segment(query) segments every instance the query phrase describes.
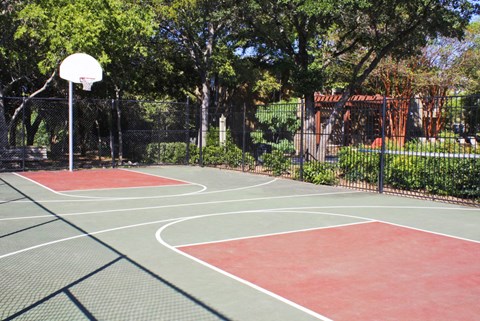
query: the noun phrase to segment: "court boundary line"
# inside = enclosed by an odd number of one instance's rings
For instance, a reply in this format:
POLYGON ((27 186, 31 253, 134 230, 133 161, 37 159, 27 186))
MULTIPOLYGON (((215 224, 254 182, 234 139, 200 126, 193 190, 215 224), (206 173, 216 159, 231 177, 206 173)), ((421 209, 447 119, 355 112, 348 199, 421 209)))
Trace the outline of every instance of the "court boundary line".
MULTIPOLYGON (((15 251, 7 253, 0 255, 0 259, 3 259, 7 257, 12 256, 33 250, 44 247, 76 239, 86 237, 117 231, 125 229, 133 228, 150 225, 158 224, 178 220, 176 217, 172 219, 167 219, 155 221, 141 223, 112 228, 93 232, 84 233, 72 236, 43 243, 35 245, 15 251)), ((50 217, 54 217, 53 215, 50 217)))
MULTIPOLYGON (((71 195, 66 193, 71 192, 82 192, 91 191, 110 190, 109 188, 103 189, 88 189, 82 190, 60 191, 56 191, 30 178, 14 172, 13 174, 18 177, 20 177, 29 181, 49 191, 54 194, 66 197, 90 199, 94 201, 99 200, 112 200, 127 199, 129 198, 107 197, 101 197, 78 195, 71 195)), ((111 188, 111 190, 132 189, 137 188, 152 188, 167 187, 171 187, 186 186, 183 184, 178 184, 174 185, 166 185, 150 186, 146 186, 138 187, 140 186, 133 187, 111 188)), ((189 182, 181 180, 187 185, 199 186, 203 188, 199 191, 192 192, 182 195, 187 195, 193 193, 198 193, 203 191, 207 189, 205 185, 197 183, 189 182)), ((148 175, 139 171, 138 173, 148 175)), ((166 177, 159 177, 162 178, 168 178, 166 177)), ((136 199, 142 199, 141 197, 136 199)), ((170 178, 168 179, 175 180, 170 178)), ((38 200, 35 201, 39 202, 38 200)))
MULTIPOLYGON (((179 194, 165 195, 154 196, 136 197, 99 197, 89 196, 75 195, 63 194, 50 189, 32 180, 32 182, 37 184, 45 188, 55 194, 67 197, 71 197, 86 198, 81 200, 35 200, 35 202, 44 203, 76 202, 108 201, 138 200, 145 199, 157 199, 173 197, 177 197, 201 194, 201 195, 219 193, 235 191, 248 189, 268 185, 279 180, 275 178, 268 181, 257 184, 244 186, 240 187, 221 190, 204 192, 209 188, 202 184, 190 182, 189 185, 194 186, 200 186, 203 188, 201 190, 197 191, 179 194)), ((171 186, 175 187, 184 186, 189 186, 180 184, 178 185, 166 185, 160 187, 167 187, 171 186)), ((30 203, 33 201, 15 201, 12 203, 30 203)), ((0 199, 0 204, 6 202, 1 200, 0 199)), ((29 178, 18 175, 23 178, 27 179, 29 178)))
MULTIPOLYGON (((179 247, 185 247, 183 246, 175 246, 170 244, 164 240, 161 234, 170 227, 178 223, 182 223, 189 220, 221 215, 230 215, 234 213, 215 214, 198 216, 176 220, 166 224, 156 231, 155 237, 160 244, 174 252, 210 269, 222 275, 226 276, 263 293, 281 301, 298 309, 323 321, 334 321, 327 317, 313 311, 281 296, 233 274, 180 250, 179 247)), ((356 222, 359 223, 381 223, 407 229, 440 236, 456 239, 458 240, 472 242, 476 244, 480 244, 480 241, 473 240, 435 232, 388 222, 381 220, 372 219, 364 217, 350 215, 346 215, 334 213, 316 212, 306 212, 300 211, 300 213, 308 213, 326 215, 355 217, 359 219, 372 220, 365 222, 356 222)), ((282 213, 283 209, 272 209, 271 212, 278 212, 282 213)), ((223 241, 214 241, 211 243, 218 243, 223 241)), ((209 244, 207 242, 203 244, 209 244)))
MULTIPOLYGON (((151 210, 162 208, 190 206, 217 204, 220 202, 227 202, 244 201, 242 200, 230 200, 226 201, 220 201, 202 202, 183 204, 178 204, 164 205, 152 207, 145 207, 122 209, 99 211, 82 212, 58 214, 57 215, 61 217, 66 216, 75 216, 101 214, 130 211, 151 210)), ((439 210, 477 211, 479 211, 478 209, 463 207, 418 206, 394 206, 396 205, 388 206, 371 206, 367 205, 363 206, 356 206, 348 205, 346 206, 340 205, 338 206, 305 207, 303 208, 327 209, 339 209, 346 208, 344 209, 357 208, 378 208, 393 209, 391 208, 400 209, 416 209, 439 210)), ((4 218, 0 218, 0 221, 31 219, 50 217, 50 215, 40 215, 36 216, 14 217, 4 218)), ((296 196, 300 197, 321 196, 328 196, 333 194, 331 193, 327 194, 304 194, 291 196, 271 197, 271 198, 275 199, 287 197, 292 197, 296 196)), ((248 199, 248 201, 261 200, 269 199, 269 197, 254 199, 248 199)), ((362 191, 354 191, 353 193, 365 193, 362 191)), ((339 192, 343 194, 350 192, 339 192)), ((36 201, 34 202, 43 203, 40 201, 36 201)), ((185 196, 183 195, 174 195, 177 196, 185 196)), ((285 208, 289 210, 293 208, 285 208)))
MULTIPOLYGON (((154 210, 164 208, 173 208, 193 206, 217 204, 230 203, 251 201, 264 200, 276 199, 285 198, 304 197, 323 196, 327 196, 343 194, 362 193, 362 191, 348 191, 344 192, 321 193, 309 194, 292 195, 280 196, 273 196, 256 198, 242 199, 235 199, 220 201, 197 202, 193 203, 179 204, 162 205, 146 207, 126 208, 110 210, 94 211, 85 212, 63 213, 65 214, 60 213, 56 214, 60 217, 77 216, 86 215, 103 214, 123 212, 133 211, 148 210, 154 210)), ((49 215, 41 215, 37 216, 18 217, 8 218, 4 218, 0 219, 0 221, 14 220, 29 219, 49 217, 49 215)), ((34 201, 39 203, 39 201, 34 201)))
MULTIPOLYGON (((415 230, 421 232, 433 234, 440 236, 446 237, 469 242, 476 243, 480 244, 480 240, 477 240, 465 238, 457 236, 439 232, 432 231, 420 228, 413 227, 401 224, 390 222, 383 220, 375 219, 371 219, 377 222, 383 223, 409 229, 415 230)), ((300 211, 295 211, 295 213, 306 213, 313 214, 318 212, 300 211)), ((433 210, 435 208, 425 208, 427 209, 431 209, 433 210)), ((305 207, 305 209, 309 209, 309 207, 305 207)), ((367 219, 366 216, 362 218, 367 219)), ((271 210, 275 212, 277 210, 271 210)), ((357 216, 361 218, 363 217, 357 216)))
POLYGON ((190 218, 186 218, 184 219, 173 222, 167 224, 158 230, 155 234, 156 239, 160 244, 182 256, 183 256, 220 274, 228 277, 240 283, 248 286, 262 293, 267 295, 303 312, 316 318, 323 321, 334 321, 327 317, 309 309, 284 297, 266 289, 226 271, 219 268, 187 253, 184 252, 164 241, 160 234, 169 227, 177 223, 182 223, 190 218))
MULTIPOLYGON (((42 247, 75 239, 83 237, 117 231, 120 230, 138 227, 142 226, 151 225, 168 222, 176 223, 174 222, 181 221, 206 217, 239 214, 253 213, 276 210, 274 209, 255 209, 257 210, 252 210, 232 211, 216 213, 198 215, 175 218, 165 219, 134 224, 107 229, 93 232, 85 233, 65 238, 47 242, 39 244, 26 248, 12 252, 0 255, 0 259, 32 250, 42 247)), ((349 215, 345 214, 327 213, 315 212, 316 214, 329 215, 339 216, 346 217, 350 217, 358 219, 363 219, 358 217, 353 217, 349 215)), ((49 215, 43 217, 53 217, 55 216, 49 215)), ((56 215, 60 217, 57 213, 56 215)))
MULTIPOLYGON (((252 239, 283 235, 313 231, 329 229, 334 228, 345 227, 357 225, 375 223, 379 221, 373 220, 366 220, 362 222, 357 222, 342 224, 327 226, 315 227, 302 229, 263 234, 232 238, 207 242, 203 242, 188 244, 174 245, 175 248, 198 246, 214 244, 235 241, 247 240, 252 239)), ((285 213, 286 212, 280 211, 277 213, 285 213)), ((276 213, 276 211, 272 213, 276 213)))
MULTIPOLYGON (((200 215, 184 217, 159 220, 140 223, 112 228, 98 231, 81 234, 66 238, 56 240, 39 244, 12 252, 0 255, 0 259, 10 256, 18 254, 38 248, 78 238, 85 237, 92 235, 101 234, 126 229, 162 223, 169 222, 168 226, 191 219, 203 218, 213 216, 229 215, 238 214, 264 212, 266 211, 271 212, 285 211, 294 210, 291 208, 273 208, 271 209, 262 209, 242 211, 233 211, 200 215)), ((335 213, 321 212, 308 212, 301 211, 302 207, 298 207, 293 213, 307 213, 311 214, 324 215, 348 217, 375 222, 379 222, 404 228, 416 230, 422 232, 434 234, 441 236, 452 238, 475 243, 480 243, 480 241, 469 239, 422 229, 389 222, 387 221, 352 215, 335 213)), ((170 248, 175 249, 175 246, 165 243, 170 248)), ((163 227, 157 231, 155 235, 163 228, 163 227)), ((52 215, 42 217, 53 217, 52 215)), ((433 210, 434 208, 425 208, 433 210)), ((307 207, 307 208, 311 209, 313 207, 307 207)), ((396 207, 400 209, 403 207, 396 207)), ((323 207, 317 207, 320 209, 323 207)))
MULTIPOLYGON (((128 189, 143 188, 169 187, 181 186, 185 184, 191 185, 195 185, 204 186, 203 184, 195 183, 188 181, 169 177, 160 175, 156 175, 151 173, 146 173, 141 171, 123 168, 113 168, 119 171, 124 171, 159 178, 180 182, 181 184, 160 185, 154 186, 144 186, 124 187, 120 187, 93 189, 68 190, 66 191, 58 191, 59 193, 78 192, 93 191, 116 190, 128 189)), ((81 195, 77 197, 82 197, 81 195)))

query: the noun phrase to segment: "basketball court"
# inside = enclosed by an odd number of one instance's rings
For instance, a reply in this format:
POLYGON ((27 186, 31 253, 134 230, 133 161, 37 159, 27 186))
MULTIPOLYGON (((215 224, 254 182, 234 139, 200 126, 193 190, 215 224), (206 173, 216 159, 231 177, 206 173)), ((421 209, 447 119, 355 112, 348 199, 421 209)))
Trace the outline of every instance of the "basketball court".
POLYGON ((476 320, 480 314, 480 209, 437 202, 362 192, 356 190, 314 185, 290 180, 218 169, 180 166, 142 168, 12 173, 0 173, 0 320, 253 320, 272 321, 345 320, 476 320))

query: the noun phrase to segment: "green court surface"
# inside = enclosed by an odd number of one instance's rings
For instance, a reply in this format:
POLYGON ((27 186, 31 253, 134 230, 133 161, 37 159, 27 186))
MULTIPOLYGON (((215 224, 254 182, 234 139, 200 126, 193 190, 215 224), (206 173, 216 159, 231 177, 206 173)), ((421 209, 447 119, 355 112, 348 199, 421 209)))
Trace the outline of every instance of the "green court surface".
POLYGON ((438 320, 439 314, 446 320, 472 320, 479 315, 480 283, 480 209, 462 206, 311 184, 290 180, 219 169, 178 166, 107 170, 88 170, 72 172, 0 173, 0 320, 186 320, 293 321, 324 320, 438 320), (379 267, 371 278, 362 277, 371 267, 379 267))

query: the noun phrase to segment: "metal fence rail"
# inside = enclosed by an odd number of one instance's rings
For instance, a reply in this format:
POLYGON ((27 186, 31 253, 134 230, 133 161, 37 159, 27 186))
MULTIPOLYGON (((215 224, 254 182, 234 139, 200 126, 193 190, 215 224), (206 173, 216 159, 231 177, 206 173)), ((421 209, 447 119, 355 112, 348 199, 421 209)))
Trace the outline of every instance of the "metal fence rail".
MULTIPOLYGON (((480 205, 480 96, 395 99, 376 96, 353 96, 341 110, 334 106, 339 97, 331 96, 316 96, 314 105, 306 106, 303 102, 262 106, 247 106, 243 104, 216 107, 206 111, 191 103, 103 100, 77 100, 74 104, 74 168, 106 166, 163 164, 197 164, 203 166, 219 166, 233 169, 286 177, 321 184, 337 185, 375 191, 442 199, 465 204, 480 205), (201 133, 201 116, 208 118, 208 132, 201 133)), ((68 103, 66 99, 43 99, 3 98, 5 120, 0 119, 0 171, 64 168, 68 167, 68 103)))

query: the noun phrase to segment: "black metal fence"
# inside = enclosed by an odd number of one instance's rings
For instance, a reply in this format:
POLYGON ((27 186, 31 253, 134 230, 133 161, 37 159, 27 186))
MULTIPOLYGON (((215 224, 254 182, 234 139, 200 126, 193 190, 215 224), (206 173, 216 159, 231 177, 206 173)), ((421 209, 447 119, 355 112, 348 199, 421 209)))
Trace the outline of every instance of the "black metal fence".
MULTIPOLYGON (((282 176, 315 183, 337 185, 361 189, 440 199, 475 205, 480 205, 480 96, 392 99, 376 96, 353 96, 342 109, 334 107, 339 97, 333 96, 317 96, 314 104, 307 106, 302 102, 264 106, 248 106, 244 105, 218 106, 207 111, 189 103, 101 100, 77 100, 74 104, 74 168, 106 166, 166 164, 198 164, 204 166, 219 166, 240 170, 282 176), (201 130, 201 118, 208 119, 208 130, 201 130)), ((0 171, 54 168, 68 168, 68 101, 64 99, 41 99, 3 98, 4 120, 0 119, 0 171)))

